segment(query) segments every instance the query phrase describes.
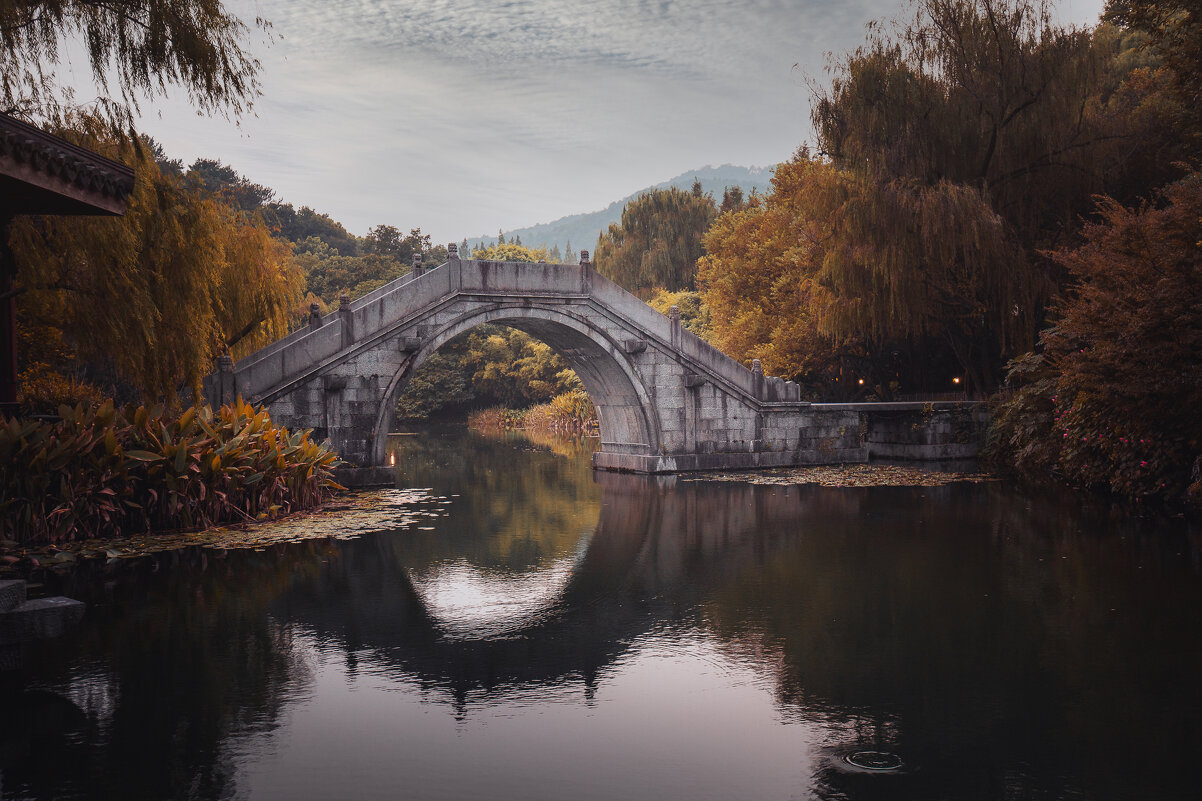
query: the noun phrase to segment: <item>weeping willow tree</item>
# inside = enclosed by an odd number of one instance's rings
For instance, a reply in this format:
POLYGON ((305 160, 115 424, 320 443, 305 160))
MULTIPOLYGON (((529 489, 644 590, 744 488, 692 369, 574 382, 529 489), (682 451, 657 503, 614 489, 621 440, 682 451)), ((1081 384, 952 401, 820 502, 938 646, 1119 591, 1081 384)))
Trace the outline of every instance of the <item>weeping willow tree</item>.
MULTIPOLYGON (((204 114, 225 113, 237 116, 248 110, 259 91, 259 62, 249 52, 245 43, 251 29, 216 0, 0 0, 0 110, 42 121, 60 121, 76 107, 73 89, 61 81, 59 71, 72 42, 82 45, 96 98, 89 107, 104 120, 112 136, 131 136, 140 100, 166 96, 172 86, 182 89, 195 109, 204 114)), ((266 31, 270 24, 258 18, 254 26, 266 31)), ((72 74, 72 81, 88 80, 83 74, 72 74)))
POLYGON ((58 331, 80 361, 108 366, 119 381, 137 388, 146 399, 174 401, 184 386, 199 394, 201 377, 212 369, 212 360, 226 349, 238 356, 287 333, 288 316, 303 295, 303 277, 292 261, 290 246, 275 239, 255 217, 239 213, 181 177, 163 173, 150 155, 150 148, 110 139, 104 119, 76 118, 76 128, 54 131, 71 141, 134 167, 136 178, 124 217, 93 220, 67 217, 20 218, 13 224, 10 242, 19 267, 18 284, 23 291, 20 324, 58 331))
POLYGON ((718 214, 713 199, 702 193, 699 182, 690 193, 676 188, 656 189, 641 194, 624 207, 620 222, 611 225, 599 237, 593 259, 596 269, 629 291, 644 294, 655 287, 674 291, 695 289, 696 262, 704 253, 702 237, 718 214))
POLYGON ((836 66, 829 90, 819 92, 812 112, 821 150, 839 166, 889 179, 907 179, 929 187, 944 181, 976 187, 994 211, 1014 227, 1023 246, 1045 245, 1074 222, 1073 215, 1089 208, 1091 195, 1106 188, 1107 175, 1122 167, 1123 146, 1131 143, 1124 108, 1114 103, 1119 82, 1115 73, 1128 68, 1114 60, 1122 42, 1113 29, 1071 29, 1054 24, 1052 5, 1044 0, 917 0, 912 19, 903 27, 871 26, 868 41, 836 66))
POLYGON ((766 370, 786 375, 817 393, 839 396, 858 389, 858 377, 884 397, 911 379, 891 359, 872 358, 872 354, 921 351, 929 362, 938 353, 950 354, 957 372, 981 388, 996 378, 991 371, 1001 352, 1029 347, 1035 330, 1035 311, 1048 288, 1040 275, 1024 268, 1023 254, 1000 217, 992 211, 977 189, 944 181, 928 187, 903 179, 882 183, 870 175, 843 170, 802 150, 791 162, 777 166, 769 194, 739 212, 722 215, 704 238, 708 255, 699 262, 699 279, 718 345, 737 359, 761 358, 766 370))
POLYGON ((893 339, 945 343, 973 388, 984 391, 996 386, 1001 359, 1032 347, 1050 283, 1026 256, 1007 225, 976 187, 944 181, 927 186, 906 178, 885 182, 868 175, 843 172, 824 200, 833 230, 816 277, 815 302, 819 310, 818 328, 838 342, 863 339, 879 347, 893 339))
POLYGON ((879 348, 892 339, 948 349, 973 388, 992 390, 1005 360, 1032 346, 1052 292, 1066 279, 1065 271, 1040 253, 1074 240, 1094 194, 1119 187, 1149 189, 1148 174, 1166 168, 1171 156, 1152 147, 1160 99, 1148 100, 1164 82, 1148 71, 1135 91, 1129 78, 1141 67, 1131 40, 1109 25, 1086 31, 1056 25, 1051 4, 1043 0, 915 0, 908 23, 872 26, 866 43, 834 65, 831 86, 817 92, 812 114, 821 153, 842 177, 827 194, 813 197, 807 213, 830 215, 832 226, 814 293, 819 330, 838 341, 858 337, 879 348))

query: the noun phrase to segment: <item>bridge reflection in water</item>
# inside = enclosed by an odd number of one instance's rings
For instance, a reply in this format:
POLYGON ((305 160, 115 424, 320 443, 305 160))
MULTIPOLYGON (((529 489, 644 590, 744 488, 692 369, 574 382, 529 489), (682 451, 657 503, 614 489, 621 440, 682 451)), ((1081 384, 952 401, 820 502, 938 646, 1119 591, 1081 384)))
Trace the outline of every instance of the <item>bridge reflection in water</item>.
POLYGON ((8 737, 0 750, 3 788, 44 786, 33 797, 104 795, 95 788, 123 788, 124 798, 163 797, 196 786, 194 797, 396 797, 398 787, 416 797, 571 798, 833 798, 1192 797, 1202 737, 1191 723, 1201 711, 1202 623, 1194 548, 1180 539, 1046 498, 1025 496, 1002 484, 856 489, 735 484, 598 473, 586 461, 469 438, 461 441, 411 440, 399 459, 407 485, 432 487, 451 502, 430 527, 254 552, 177 554, 120 566, 120 576, 81 569, 64 589, 102 603, 83 641, 47 644, 32 655, 39 679, 10 689, 5 709, 57 708, 63 731, 42 736, 37 749, 8 737), (878 750, 901 758, 902 770, 880 775, 849 769, 843 758, 854 750, 878 750))

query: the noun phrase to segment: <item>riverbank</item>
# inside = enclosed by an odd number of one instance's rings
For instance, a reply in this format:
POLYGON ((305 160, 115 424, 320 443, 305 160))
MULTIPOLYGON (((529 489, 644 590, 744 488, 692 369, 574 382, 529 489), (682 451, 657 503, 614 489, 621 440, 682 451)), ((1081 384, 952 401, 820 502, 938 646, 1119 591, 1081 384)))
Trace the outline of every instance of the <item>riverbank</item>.
POLYGON ((444 516, 452 500, 429 489, 394 489, 342 493, 321 506, 295 512, 272 520, 216 526, 196 530, 164 532, 141 535, 24 546, 12 540, 0 540, 0 578, 37 578, 36 572, 70 570, 82 562, 104 563, 195 547, 215 550, 246 549, 255 550, 309 540, 349 540, 375 531, 408 528, 420 530, 430 521, 444 516))

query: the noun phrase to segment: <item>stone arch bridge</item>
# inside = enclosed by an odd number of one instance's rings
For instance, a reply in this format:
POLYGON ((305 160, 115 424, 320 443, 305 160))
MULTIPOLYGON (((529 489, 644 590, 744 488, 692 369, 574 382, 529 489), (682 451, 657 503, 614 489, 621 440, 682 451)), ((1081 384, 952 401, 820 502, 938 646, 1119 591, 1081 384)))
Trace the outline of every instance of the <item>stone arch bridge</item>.
MULTIPOLYGON (((208 402, 227 402, 237 396, 268 405, 274 420, 291 427, 312 428, 318 438, 328 437, 346 461, 361 466, 382 465, 397 398, 416 369, 449 339, 482 323, 502 324, 529 333, 559 353, 579 375, 598 411, 602 447, 593 460, 598 468, 649 473, 867 461, 869 454, 890 456, 888 442, 873 444, 872 420, 866 409, 882 404, 812 404, 802 401, 797 384, 762 374, 757 363, 749 370, 683 328, 676 311, 665 317, 591 268, 585 252, 579 265, 461 260, 452 247, 448 262, 424 272, 415 260, 414 271, 352 302, 344 297, 337 312, 321 318, 314 309, 309 325, 235 363, 225 356, 204 384, 208 402)), ((926 458, 957 458, 975 454, 975 441, 967 443, 949 408, 943 426, 929 413, 921 422, 926 458)), ((904 415, 902 404, 888 404, 904 415)))

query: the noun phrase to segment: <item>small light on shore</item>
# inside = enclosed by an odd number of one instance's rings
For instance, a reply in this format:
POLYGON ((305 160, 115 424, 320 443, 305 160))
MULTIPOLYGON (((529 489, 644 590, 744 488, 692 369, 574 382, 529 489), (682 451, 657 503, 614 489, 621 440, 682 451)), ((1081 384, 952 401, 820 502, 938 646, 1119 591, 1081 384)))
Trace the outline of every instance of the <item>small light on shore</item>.
POLYGON ((389 462, 390 466, 395 466, 396 460, 395 453, 389 455, 389 462))
POLYGON ((863 378, 862 378, 858 380, 859 385, 863 385, 865 383, 863 378))
POLYGON ((961 381, 960 377, 957 376, 952 379, 954 384, 959 384, 961 381))

